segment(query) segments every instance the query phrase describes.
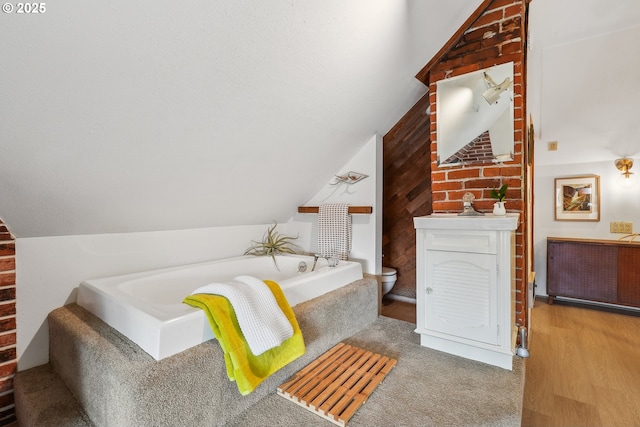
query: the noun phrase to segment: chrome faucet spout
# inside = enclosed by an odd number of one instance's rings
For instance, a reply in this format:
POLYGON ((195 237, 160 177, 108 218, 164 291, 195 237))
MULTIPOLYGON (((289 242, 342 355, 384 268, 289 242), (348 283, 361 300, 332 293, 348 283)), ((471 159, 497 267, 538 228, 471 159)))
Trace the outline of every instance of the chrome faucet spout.
POLYGON ((322 256, 318 254, 314 254, 314 260, 313 265, 311 270, 312 272, 316 270, 315 269, 318 259, 322 256))

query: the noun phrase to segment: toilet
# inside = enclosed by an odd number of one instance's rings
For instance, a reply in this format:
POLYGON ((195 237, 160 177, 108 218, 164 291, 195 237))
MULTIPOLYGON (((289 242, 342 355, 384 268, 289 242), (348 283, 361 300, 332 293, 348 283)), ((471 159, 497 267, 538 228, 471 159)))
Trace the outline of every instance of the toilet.
POLYGON ((391 291, 396 282, 397 278, 397 271, 393 268, 387 267, 383 267, 381 275, 382 289, 382 294, 385 295, 391 291))

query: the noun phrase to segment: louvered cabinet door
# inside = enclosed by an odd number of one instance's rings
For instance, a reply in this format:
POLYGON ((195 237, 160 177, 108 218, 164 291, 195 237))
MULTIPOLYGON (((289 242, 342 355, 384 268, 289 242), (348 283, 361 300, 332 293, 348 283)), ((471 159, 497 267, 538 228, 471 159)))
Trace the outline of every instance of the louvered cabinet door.
POLYGON ((498 346, 497 281, 497 263, 495 254, 467 253, 436 251, 428 251, 427 256, 424 295, 425 309, 421 315, 425 315, 424 323, 428 329, 435 332, 498 346))

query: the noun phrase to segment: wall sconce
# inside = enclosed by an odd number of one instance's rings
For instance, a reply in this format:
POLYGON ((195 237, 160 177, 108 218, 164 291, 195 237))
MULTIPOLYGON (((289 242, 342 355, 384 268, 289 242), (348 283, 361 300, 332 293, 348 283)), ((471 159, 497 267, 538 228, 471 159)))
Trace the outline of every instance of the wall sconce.
POLYGON ((487 83, 490 87, 482 94, 489 105, 493 104, 499 99, 501 94, 509 88, 512 84, 512 82, 508 76, 503 82, 498 85, 493 80, 485 71, 484 74, 484 78, 487 83))
POLYGON ((328 184, 332 185, 336 185, 340 183, 354 184, 368 177, 368 175, 356 172, 351 171, 343 175, 335 175, 333 181, 328 184))
POLYGON ((628 188, 637 185, 637 177, 630 171, 633 165, 633 160, 625 157, 626 158, 620 158, 615 160, 615 166, 621 173, 617 180, 618 185, 628 188))

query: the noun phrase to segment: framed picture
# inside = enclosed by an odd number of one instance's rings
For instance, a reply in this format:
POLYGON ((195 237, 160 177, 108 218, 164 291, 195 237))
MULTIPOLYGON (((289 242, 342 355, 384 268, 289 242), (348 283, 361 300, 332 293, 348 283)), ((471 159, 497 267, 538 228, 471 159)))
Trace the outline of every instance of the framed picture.
POLYGON ((586 175, 584 176, 568 177, 555 179, 555 220, 580 221, 600 221, 600 193, 599 176, 595 175, 586 175))
POLYGON ((530 118, 530 124, 528 129, 527 138, 527 162, 530 167, 533 164, 534 148, 534 125, 533 125, 531 117, 530 118))

